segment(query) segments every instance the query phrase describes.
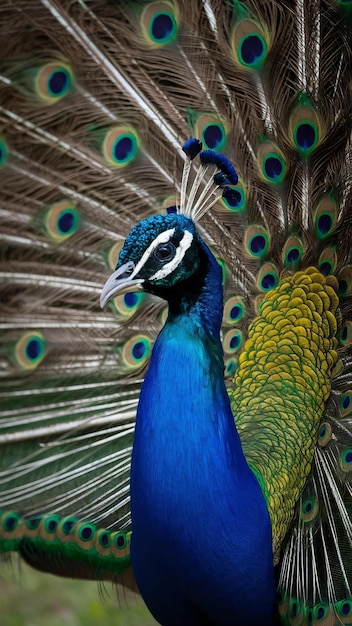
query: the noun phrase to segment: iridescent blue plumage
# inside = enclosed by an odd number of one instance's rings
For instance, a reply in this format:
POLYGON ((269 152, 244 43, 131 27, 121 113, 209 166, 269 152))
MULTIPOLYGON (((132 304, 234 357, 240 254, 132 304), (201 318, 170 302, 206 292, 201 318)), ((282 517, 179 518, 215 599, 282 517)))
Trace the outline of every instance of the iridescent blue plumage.
POLYGON ((273 624, 275 589, 270 521, 262 493, 244 457, 232 414, 223 376, 224 367, 220 331, 223 309, 220 265, 197 233, 192 221, 180 215, 156 216, 139 223, 126 240, 117 269, 123 269, 127 259, 136 266, 151 242, 169 231, 174 242, 189 241, 183 259, 167 277, 155 281, 150 278, 161 268, 153 250, 134 278, 143 277, 144 287, 169 301, 169 313, 167 321, 155 344, 148 372, 141 391, 135 431, 131 479, 131 505, 133 530, 131 552, 136 579, 145 601, 158 621, 166 626, 208 624, 227 625, 259 619, 261 624, 273 624), (255 593, 256 603, 251 602, 255 593))

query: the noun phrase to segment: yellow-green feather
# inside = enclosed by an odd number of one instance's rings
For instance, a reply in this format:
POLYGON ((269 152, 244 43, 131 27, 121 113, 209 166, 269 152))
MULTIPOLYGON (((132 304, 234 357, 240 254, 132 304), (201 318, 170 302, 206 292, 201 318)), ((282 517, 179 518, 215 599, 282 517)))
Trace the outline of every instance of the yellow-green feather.
POLYGON ((310 268, 303 272, 298 272, 281 280, 278 286, 267 294, 260 308, 260 314, 250 326, 247 340, 240 358, 235 381, 235 389, 229 392, 237 426, 247 460, 260 482, 268 507, 272 523, 274 555, 278 559, 280 546, 293 515, 294 507, 311 468, 317 431, 326 401, 329 397, 331 373, 337 361, 336 314, 338 299, 336 292, 338 285, 334 277, 325 277, 315 268, 310 268))

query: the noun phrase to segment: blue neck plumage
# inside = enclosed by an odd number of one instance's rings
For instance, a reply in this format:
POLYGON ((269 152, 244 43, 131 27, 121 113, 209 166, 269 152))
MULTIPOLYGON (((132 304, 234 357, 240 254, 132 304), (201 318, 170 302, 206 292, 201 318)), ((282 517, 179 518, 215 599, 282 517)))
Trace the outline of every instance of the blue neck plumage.
MULTIPOLYGON (((207 266, 198 286, 183 287, 182 292, 169 298, 169 314, 167 322, 155 344, 148 372, 141 393, 137 417, 131 472, 132 548, 133 563, 144 597, 148 596, 148 583, 158 571, 166 571, 167 563, 163 561, 163 553, 174 563, 170 578, 179 570, 180 577, 189 577, 188 585, 196 585, 190 572, 186 575, 188 564, 202 558, 202 566, 212 570, 211 582, 203 582, 198 594, 214 593, 215 578, 225 594, 235 585, 234 577, 239 576, 242 564, 237 572, 233 562, 252 562, 256 598, 258 593, 258 570, 265 564, 265 593, 273 600, 272 560, 270 524, 263 496, 245 460, 235 426, 223 377, 223 356, 220 338, 222 307, 221 269, 207 247, 202 243, 207 266), (265 543, 259 563, 249 529, 248 535, 249 547, 244 550, 242 533, 253 523, 253 514, 258 514, 264 529, 265 543), (222 569, 232 568, 232 575, 224 578, 222 569)), ((238 599, 240 606, 238 616, 247 615, 248 593, 255 593, 250 584, 239 590, 238 599)), ((180 613, 180 623, 187 623, 180 613)))

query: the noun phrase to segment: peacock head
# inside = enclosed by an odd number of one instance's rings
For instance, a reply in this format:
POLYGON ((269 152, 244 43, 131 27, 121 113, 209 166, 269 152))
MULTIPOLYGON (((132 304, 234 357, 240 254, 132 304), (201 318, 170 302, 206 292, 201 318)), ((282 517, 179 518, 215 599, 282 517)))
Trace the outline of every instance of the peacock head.
POLYGON ((137 224, 131 231, 123 245, 115 271, 108 280, 103 289, 100 302, 102 307, 118 293, 140 289, 153 293, 169 301, 179 295, 181 289, 189 294, 197 292, 204 281, 205 275, 210 266, 216 264, 215 259, 197 233, 195 222, 217 201, 229 184, 236 184, 237 176, 233 166, 224 156, 209 150, 201 151, 201 145, 198 140, 190 139, 183 148, 188 158, 182 179, 180 205, 176 212, 150 217, 137 224), (196 172, 188 195, 186 190, 191 168, 191 162, 198 154, 200 158, 200 166, 196 172), (211 179, 206 181, 205 173, 209 173, 210 167, 211 179))
POLYGON ((142 289, 168 299, 168 294, 178 283, 189 280, 199 269, 202 256, 200 252, 201 241, 198 235, 193 220, 182 215, 170 214, 150 217, 138 223, 131 231, 123 245, 115 271, 106 282, 101 295, 101 307, 118 293, 142 289))

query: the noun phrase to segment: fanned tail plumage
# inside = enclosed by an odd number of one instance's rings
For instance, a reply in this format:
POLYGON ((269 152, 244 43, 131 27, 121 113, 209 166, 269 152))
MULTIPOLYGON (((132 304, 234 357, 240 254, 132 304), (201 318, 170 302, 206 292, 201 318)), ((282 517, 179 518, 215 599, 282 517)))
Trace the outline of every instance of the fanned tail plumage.
MULTIPOLYGON (((239 385, 239 365, 247 359, 249 376, 254 353, 268 370, 275 365, 281 382, 292 368, 283 357, 280 330, 268 335, 259 354, 243 348, 254 319, 265 310, 264 296, 297 271, 324 276, 313 283, 330 285, 305 300, 304 289, 291 302, 288 318, 298 312, 303 321, 296 348, 301 370, 273 408, 278 412, 277 441, 275 428, 265 429, 257 409, 237 419, 244 452, 260 482, 265 464, 274 486, 278 449, 285 469, 288 458, 297 458, 298 471, 305 462, 300 436, 306 429, 290 422, 290 394, 300 395, 307 414, 321 410, 312 437, 313 462, 303 470, 302 487, 293 492, 285 527, 275 526, 277 507, 268 500, 278 576, 279 612, 284 625, 347 624, 352 621, 352 170, 352 3, 335 0, 265 2, 232 0, 107 2, 91 0, 4 0, 0 7, 1 60, 0 64, 1 288, 0 554, 18 550, 27 561, 45 571, 86 578, 110 579, 134 587, 129 550, 131 527, 129 493, 130 465, 137 401, 153 343, 166 318, 166 305, 153 295, 139 292, 116 296, 102 312, 98 296, 110 270, 114 268, 124 240, 136 222, 183 203, 185 192, 181 184, 185 156, 180 148, 190 135, 201 138, 204 148, 227 154, 239 176, 201 220, 198 229, 222 266, 225 300, 222 334, 227 384, 234 412, 247 399, 233 389, 233 376, 239 385), (326 378, 316 380, 309 365, 315 358, 326 378), (320 356, 330 340, 335 355, 329 363, 320 356), (325 334, 315 353, 316 336, 326 323, 325 334), (289 445, 281 448, 282 434, 287 430, 289 445), (328 290, 334 305, 325 305, 328 290)), ((270 321, 280 314, 274 292, 270 321)), ((198 178, 194 164, 190 166, 190 180, 198 178)))

